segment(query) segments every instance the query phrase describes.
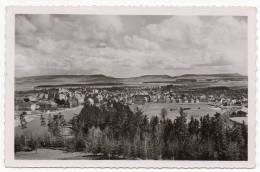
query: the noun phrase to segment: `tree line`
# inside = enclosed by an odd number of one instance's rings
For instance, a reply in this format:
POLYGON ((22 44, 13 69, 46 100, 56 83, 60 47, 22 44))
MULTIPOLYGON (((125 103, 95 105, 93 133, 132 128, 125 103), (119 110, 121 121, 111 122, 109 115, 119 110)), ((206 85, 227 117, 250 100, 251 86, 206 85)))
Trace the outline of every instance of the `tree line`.
POLYGON ((79 114, 73 117, 72 120, 66 122, 62 115, 49 116, 47 126, 45 122, 45 118, 41 117, 40 125, 48 128, 49 134, 41 138, 36 138, 25 136, 15 136, 15 152, 25 150, 29 151, 37 149, 38 147, 53 148, 60 148, 70 151, 83 151, 87 153, 92 153, 99 156, 100 159, 144 159, 177 160, 247 160, 248 150, 248 130, 245 124, 238 124, 232 123, 227 115, 216 113, 212 118, 208 115, 203 116, 198 119, 192 117, 188 119, 186 114, 182 108, 180 108, 180 114, 173 120, 168 118, 167 114, 167 110, 163 108, 158 116, 154 116, 149 119, 141 110, 137 108, 133 111, 128 106, 121 103, 113 102, 112 106, 99 106, 85 105, 79 114), (65 139, 63 135, 64 126, 69 125, 71 127, 73 138, 65 139))
POLYGON ((180 110, 180 115, 173 120, 168 118, 166 109, 162 109, 160 116, 154 116, 150 119, 138 108, 133 111, 130 110, 129 106, 119 103, 114 102, 112 107, 85 105, 79 115, 75 116, 70 122, 72 127, 74 138, 70 144, 71 149, 75 151, 82 151, 89 152, 100 155, 104 159, 136 159, 189 160, 247 160, 247 127, 244 123, 240 125, 234 124, 229 120, 228 116, 217 113, 211 118, 209 115, 203 116, 199 119, 191 117, 188 121, 187 116, 182 108, 180 110))

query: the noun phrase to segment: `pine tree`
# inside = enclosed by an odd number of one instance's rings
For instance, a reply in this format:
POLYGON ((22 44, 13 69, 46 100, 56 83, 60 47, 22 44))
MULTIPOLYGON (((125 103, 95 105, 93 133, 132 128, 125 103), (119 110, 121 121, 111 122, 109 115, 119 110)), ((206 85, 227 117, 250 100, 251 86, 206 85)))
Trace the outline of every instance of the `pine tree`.
POLYGON ((175 158, 180 159, 185 159, 187 155, 187 151, 186 149, 188 141, 188 129, 186 115, 183 110, 184 109, 180 108, 180 116, 177 117, 174 121, 174 127, 175 135, 177 138, 177 147, 175 151, 175 158))
POLYGON ((162 108, 161 111, 160 115, 162 120, 165 121, 166 118, 168 113, 166 108, 162 108))
POLYGON ((219 160, 226 160, 227 158, 227 153, 228 147, 226 134, 226 130, 223 118, 219 113, 216 113, 214 119, 214 124, 213 122, 214 128, 214 136, 215 146, 216 156, 215 158, 219 160))
POLYGON ((242 134, 241 140, 240 155, 240 159, 243 160, 247 160, 248 158, 248 131, 247 126, 246 126, 244 121, 243 121, 241 129, 241 136, 242 134))

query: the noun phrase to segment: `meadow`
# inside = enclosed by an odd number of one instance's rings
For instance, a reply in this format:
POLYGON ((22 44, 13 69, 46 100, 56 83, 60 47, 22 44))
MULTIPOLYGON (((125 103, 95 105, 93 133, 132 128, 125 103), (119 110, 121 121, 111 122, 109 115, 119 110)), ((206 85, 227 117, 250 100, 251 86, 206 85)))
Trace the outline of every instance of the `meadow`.
POLYGON ((212 116, 217 112, 221 113, 223 111, 219 108, 213 108, 209 105, 205 103, 147 103, 143 105, 135 105, 137 104, 130 105, 130 108, 134 111, 137 107, 142 110, 144 115, 146 115, 150 118, 153 116, 159 116, 163 107, 164 108, 167 110, 167 118, 169 118, 173 120, 178 116, 179 116, 180 108, 182 108, 187 109, 183 111, 187 114, 187 119, 189 120, 192 116, 195 118, 199 118, 202 116, 209 114, 209 116, 212 116))
MULTIPOLYGON (((15 128, 15 135, 19 136, 22 135, 32 136, 32 137, 36 138, 47 135, 48 133, 48 127, 46 126, 41 126, 41 123, 40 114, 36 115, 33 115, 33 119, 30 121, 28 121, 27 128, 23 129, 19 126, 19 122, 18 124, 15 128)), ((73 117, 76 113, 77 116, 80 112, 82 108, 82 106, 79 106, 75 108, 66 109, 60 112, 62 116, 63 114, 65 119, 67 121, 68 121, 73 118, 73 117)), ((48 114, 45 114, 44 117, 47 123, 48 118, 48 114)), ((18 119, 15 121, 19 121, 19 119, 18 119)))

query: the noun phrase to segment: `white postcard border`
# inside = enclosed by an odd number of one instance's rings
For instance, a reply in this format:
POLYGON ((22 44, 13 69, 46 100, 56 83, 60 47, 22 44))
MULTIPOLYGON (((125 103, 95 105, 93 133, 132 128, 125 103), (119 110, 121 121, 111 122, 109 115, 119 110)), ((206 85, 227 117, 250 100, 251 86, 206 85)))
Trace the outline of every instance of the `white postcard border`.
POLYGON ((124 7, 120 6, 114 7, 109 7, 101 6, 97 7, 75 6, 15 6, 6 8, 6 56, 5 61, 6 66, 5 81, 5 165, 8 167, 98 167, 102 168, 107 167, 147 168, 253 168, 255 165, 255 154, 256 106, 256 9, 251 7, 124 7), (82 14, 105 15, 137 15, 135 14, 144 15, 215 15, 221 15, 248 16, 248 88, 249 106, 248 111, 250 115, 248 117, 248 161, 187 161, 149 160, 15 160, 14 155, 14 120, 13 116, 14 112, 14 73, 15 55, 14 50, 15 44, 14 40, 15 26, 15 14, 82 14))

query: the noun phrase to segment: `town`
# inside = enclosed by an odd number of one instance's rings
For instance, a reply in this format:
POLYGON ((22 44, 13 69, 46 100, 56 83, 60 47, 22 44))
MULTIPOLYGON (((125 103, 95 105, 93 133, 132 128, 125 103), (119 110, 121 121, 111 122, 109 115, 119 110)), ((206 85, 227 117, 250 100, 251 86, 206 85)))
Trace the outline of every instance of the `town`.
POLYGON ((214 87, 200 88, 193 89, 186 87, 168 85, 166 86, 146 87, 142 86, 138 87, 106 87, 102 88, 93 86, 77 87, 58 87, 60 88, 52 87, 47 88, 37 87, 35 90, 27 92, 20 92, 16 93, 15 105, 15 111, 19 113, 24 112, 31 114, 37 111, 45 112, 48 111, 54 111, 58 109, 73 108, 88 103, 97 107, 101 106, 103 107, 112 106, 114 102, 119 102, 125 105, 143 105, 151 103, 170 104, 174 105, 175 104, 206 104, 213 108, 220 108, 225 109, 233 107, 232 117, 246 117, 248 104, 247 93, 247 89, 245 88, 214 87))

